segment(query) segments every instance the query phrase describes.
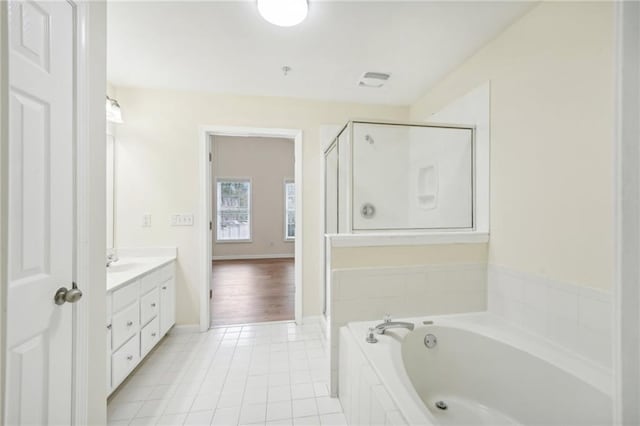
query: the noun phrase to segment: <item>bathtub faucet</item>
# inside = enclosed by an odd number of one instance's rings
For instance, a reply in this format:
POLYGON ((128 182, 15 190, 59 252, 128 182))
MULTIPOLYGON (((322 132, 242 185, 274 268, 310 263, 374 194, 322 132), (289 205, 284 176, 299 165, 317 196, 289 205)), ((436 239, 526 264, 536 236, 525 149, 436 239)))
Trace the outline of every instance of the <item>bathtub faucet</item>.
POLYGON ((374 327, 374 332, 377 334, 384 334, 387 329, 396 328, 404 328, 410 330, 414 330, 415 326, 413 323, 397 321, 392 321, 389 315, 385 315, 384 322, 374 327))

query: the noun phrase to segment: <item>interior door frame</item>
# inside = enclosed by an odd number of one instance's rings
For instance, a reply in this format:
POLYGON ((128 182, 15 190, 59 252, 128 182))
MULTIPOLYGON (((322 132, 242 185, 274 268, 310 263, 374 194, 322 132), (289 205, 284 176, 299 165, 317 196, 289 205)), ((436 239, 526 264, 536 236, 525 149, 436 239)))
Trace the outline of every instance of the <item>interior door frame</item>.
POLYGON ((106 115, 104 111, 104 97, 106 93, 106 7, 104 3, 67 0, 75 6, 76 16, 75 41, 76 45, 76 96, 75 117, 76 121, 75 156, 75 197, 74 280, 83 292, 82 303, 74 304, 73 318, 74 328, 73 345, 74 359, 72 407, 72 421, 74 425, 91 424, 106 416, 106 394, 105 373, 97 375, 91 372, 91 365, 106 365, 106 349, 105 338, 98 338, 99 333, 106 333, 105 327, 106 295, 103 290, 106 286, 106 269, 104 265, 106 249, 106 149, 104 135, 106 131, 106 115))
POLYGON ((303 172, 302 147, 303 131, 298 129, 262 128, 263 127, 203 125, 199 128, 200 139, 199 144, 200 194, 199 198, 200 204, 197 225, 200 237, 199 261, 200 267, 200 331, 204 332, 210 328, 210 301, 209 296, 211 288, 211 269, 213 238, 213 230, 209 223, 213 223, 212 184, 212 178, 210 158, 211 150, 211 138, 218 136, 257 137, 286 138, 294 140, 294 179, 296 187, 296 212, 295 216, 296 228, 294 264, 295 297, 294 319, 297 324, 301 324, 303 316, 303 285, 302 281, 303 263, 303 172))
MULTIPOLYGON (((104 2, 86 2, 74 0, 65 0, 73 7, 74 15, 74 143, 74 247, 73 278, 83 292, 82 302, 72 305, 73 341, 72 355, 74 359, 72 375, 71 420, 74 425, 106 422, 106 389, 104 379, 91 373, 90 364, 104 362, 104 358, 96 358, 91 355, 99 352, 90 336, 103 329, 98 325, 104 323, 104 306, 106 297, 100 297, 100 289, 105 289, 106 273, 104 266, 105 238, 103 230, 105 224, 104 203, 99 202, 104 191, 104 174, 96 173, 94 167, 104 163, 105 155, 104 145, 94 143, 95 135, 104 133, 105 124, 104 99, 106 76, 106 10, 104 2), (101 255, 100 264, 96 261, 101 255)), ((8 68, 9 59, 8 38, 8 3, 0 1, 0 226, 0 395, 6 395, 5 371, 6 367, 6 332, 7 281, 8 181, 8 113, 9 91, 8 68)), ((0 399, 0 423, 4 416, 5 397, 0 399)), ((95 340, 105 344, 105 338, 95 340)))
POLYGON ((8 228, 8 135, 8 73, 8 4, 4 0, 0 5, 0 395, 4 395, 0 399, 0 422, 4 421, 4 410, 6 390, 5 376, 6 364, 6 330, 7 270, 8 258, 7 254, 8 240, 7 236, 8 228))
POLYGON ((621 1, 614 4, 615 52, 615 109, 613 170, 614 174, 614 245, 613 328, 614 424, 640 424, 640 408, 637 403, 640 398, 640 344, 638 340, 640 333, 640 269, 638 263, 640 256, 640 124, 637 119, 640 115, 640 3, 621 1))

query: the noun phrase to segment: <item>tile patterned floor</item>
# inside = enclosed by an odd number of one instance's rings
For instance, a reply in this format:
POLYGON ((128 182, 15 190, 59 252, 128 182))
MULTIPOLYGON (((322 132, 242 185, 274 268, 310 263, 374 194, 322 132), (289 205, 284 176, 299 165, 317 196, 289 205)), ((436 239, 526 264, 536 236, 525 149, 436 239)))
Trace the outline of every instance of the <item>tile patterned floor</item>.
POLYGON ((292 323, 253 325, 211 329, 208 333, 170 333, 112 398, 108 405, 108 425, 303 425, 337 426, 346 424, 339 401, 328 395, 328 365, 327 352, 319 323, 297 326, 292 323))

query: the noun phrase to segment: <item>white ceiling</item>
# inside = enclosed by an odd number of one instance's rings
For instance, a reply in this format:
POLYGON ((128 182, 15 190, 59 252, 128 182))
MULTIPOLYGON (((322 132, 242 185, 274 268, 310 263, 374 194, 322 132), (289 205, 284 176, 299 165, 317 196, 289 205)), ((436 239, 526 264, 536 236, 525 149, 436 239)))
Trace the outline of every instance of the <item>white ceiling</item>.
POLYGON ((282 28, 269 24, 260 17, 254 1, 210 2, 116 2, 108 4, 108 80, 117 85, 181 89, 228 93, 407 105, 414 101, 430 87, 529 9, 533 3, 517 2, 464 2, 446 1, 434 2, 364 1, 348 2, 311 1, 308 19, 296 27, 282 28), (364 71, 389 72, 392 76, 383 89, 357 87, 357 80, 364 71), (285 77, 280 69, 286 64, 293 70, 285 77))

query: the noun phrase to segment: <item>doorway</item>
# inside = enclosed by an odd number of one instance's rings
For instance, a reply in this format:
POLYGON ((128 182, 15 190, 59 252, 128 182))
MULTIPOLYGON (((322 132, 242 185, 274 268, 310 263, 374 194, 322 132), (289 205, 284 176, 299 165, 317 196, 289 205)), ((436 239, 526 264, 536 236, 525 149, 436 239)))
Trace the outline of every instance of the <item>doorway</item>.
POLYGON ((212 185, 213 236, 212 241, 211 326, 224 326, 262 322, 294 320, 295 192, 294 165, 294 141, 290 138, 231 136, 211 136, 212 159, 211 163, 212 185))
POLYGON ((211 323, 212 327, 279 321, 289 321, 294 320, 294 297, 295 293, 294 278, 294 258, 214 260, 212 262, 212 274, 211 323))
POLYGON ((302 131, 294 129, 272 129, 266 128, 203 126, 200 133, 202 154, 201 169, 201 218, 201 275, 202 281, 200 327, 202 331, 214 326, 272 321, 293 320, 299 323, 302 317, 302 131), (277 141, 288 144, 293 153, 292 169, 278 177, 272 175, 272 189, 269 193, 262 184, 267 179, 256 170, 275 168, 274 160, 267 160, 264 154, 254 155, 260 141, 265 144, 277 141), (270 209, 279 213, 279 218, 269 222, 267 235, 263 235, 265 212, 270 209), (224 155, 245 159, 244 169, 230 170, 233 162, 224 160, 224 155), (254 146, 243 149, 239 145, 244 141, 252 142, 254 146), (272 207, 264 207, 264 199, 272 207))

